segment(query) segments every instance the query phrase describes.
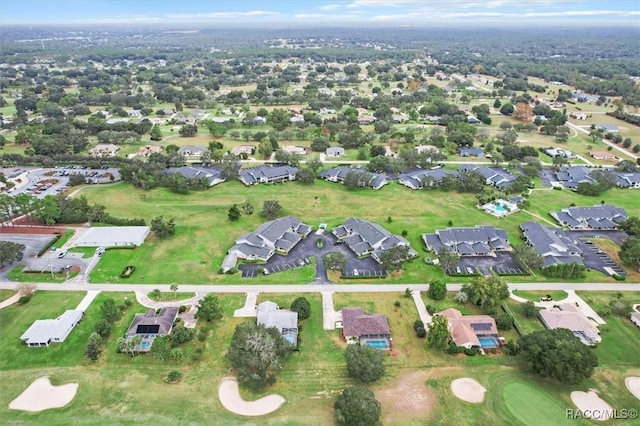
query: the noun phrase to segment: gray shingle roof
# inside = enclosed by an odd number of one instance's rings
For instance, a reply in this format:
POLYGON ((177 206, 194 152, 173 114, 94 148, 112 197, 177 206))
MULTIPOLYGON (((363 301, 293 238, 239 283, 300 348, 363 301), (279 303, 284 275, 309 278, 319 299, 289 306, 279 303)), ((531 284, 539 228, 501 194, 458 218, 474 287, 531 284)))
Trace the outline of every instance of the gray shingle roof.
POLYGON ((263 183, 267 183, 290 180, 292 176, 294 180, 298 170, 299 169, 287 165, 279 166, 268 166, 264 165, 262 166, 258 166, 241 169, 239 173, 239 179, 246 185, 250 185, 263 182, 263 183))
POLYGON ((136 314, 131 324, 126 333, 127 336, 132 336, 137 334, 166 336, 171 330, 178 313, 179 309, 178 307, 163 307, 157 315, 155 309, 150 309, 144 314, 136 314))
POLYGON ((449 247, 456 252, 462 255, 485 255, 490 253, 494 250, 508 250, 510 247, 506 231, 485 225, 481 225, 474 227, 448 228, 444 230, 438 230, 433 234, 423 234, 422 238, 428 249, 437 252, 443 245, 449 247))
POLYGON ((559 212, 550 212, 550 215, 562 225, 568 226, 571 228, 594 229, 616 228, 615 224, 628 218, 625 209, 616 207, 612 205, 602 204, 588 207, 571 207, 564 209, 559 212))
POLYGON ((273 255, 274 249, 285 252, 289 251, 305 236, 313 229, 308 225, 304 224, 297 218, 293 216, 287 216, 266 222, 259 226, 254 232, 246 234, 236 240, 236 244, 229 251, 229 253, 236 253, 237 257, 252 259, 261 259, 266 260, 273 255))
POLYGON ((553 228, 545 227, 536 222, 531 221, 524 223, 520 226, 523 232, 525 239, 529 245, 533 247, 543 258, 545 266, 547 266, 558 263, 583 263, 580 256, 581 251, 564 233, 561 228, 553 228))
POLYGON ((391 336, 388 319, 385 315, 377 314, 365 314, 362 308, 342 308, 343 324, 343 334, 345 337, 350 336, 355 336, 359 337, 368 336, 391 336))

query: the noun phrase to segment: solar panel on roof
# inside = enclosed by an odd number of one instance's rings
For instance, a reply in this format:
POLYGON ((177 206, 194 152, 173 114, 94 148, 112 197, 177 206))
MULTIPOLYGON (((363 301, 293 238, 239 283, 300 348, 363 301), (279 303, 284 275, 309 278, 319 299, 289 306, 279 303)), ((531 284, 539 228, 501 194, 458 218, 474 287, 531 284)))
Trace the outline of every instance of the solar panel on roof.
POLYGON ((159 331, 159 325, 155 324, 151 324, 153 325, 138 325, 136 334, 157 334, 159 331))
POLYGON ((487 323, 472 323, 471 326, 474 330, 475 331, 482 331, 491 330, 492 326, 491 324, 487 323))

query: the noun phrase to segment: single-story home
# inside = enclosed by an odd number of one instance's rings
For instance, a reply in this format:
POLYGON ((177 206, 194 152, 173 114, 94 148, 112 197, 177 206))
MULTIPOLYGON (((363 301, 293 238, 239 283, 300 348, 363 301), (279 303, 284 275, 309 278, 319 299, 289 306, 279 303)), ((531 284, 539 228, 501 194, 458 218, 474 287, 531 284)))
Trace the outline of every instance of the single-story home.
POLYGON ((607 151, 588 151, 587 154, 593 158, 595 159, 602 160, 612 160, 616 161, 620 159, 615 155, 607 151))
POLYGON ((432 234, 422 234, 422 238, 426 246, 427 250, 438 252, 441 247, 445 246, 451 251, 456 253, 460 256, 494 256, 496 251, 510 251, 511 247, 507 236, 506 231, 486 225, 479 225, 474 227, 449 228, 442 230, 437 230, 432 234))
POLYGON ((286 340, 295 348, 297 348, 298 340, 298 313, 287 309, 280 309, 276 303, 270 301, 266 301, 259 304, 257 308, 257 324, 262 325, 267 328, 276 328, 284 338, 286 340))
POLYGON ((177 153, 184 156, 185 162, 190 163, 202 163, 202 157, 209 149, 208 147, 200 146, 188 145, 179 148, 177 153))
POLYGON ((458 346, 468 348, 493 348, 501 346, 501 341, 494 318, 488 315, 468 315, 464 316, 460 311, 454 308, 449 308, 439 313, 447 319, 449 331, 453 342, 458 346))
POLYGON ((252 145, 241 145, 239 146, 234 146, 231 150, 231 154, 238 156, 243 154, 252 155, 253 155, 256 149, 256 147, 252 145))
POLYGON ((359 167, 343 166, 338 166, 328 170, 324 170, 320 173, 320 177, 328 181, 340 183, 344 183, 349 173, 358 175, 358 186, 367 188, 379 189, 388 183, 386 176, 380 173, 371 172, 365 169, 359 167))
POLYGON ((520 225, 526 243, 539 253, 542 257, 545 267, 557 264, 563 264, 572 263, 583 264, 582 256, 582 250, 577 246, 577 242, 566 236, 561 228, 546 227, 537 222, 529 221, 520 225))
POLYGON ((601 124, 594 127, 598 130, 600 130, 609 133, 615 133, 620 131, 617 125, 611 124, 601 124))
POLYGON ((144 156, 146 157, 154 153, 160 153, 162 152, 162 148, 161 146, 151 145, 145 145, 139 149, 137 155, 140 156, 144 156))
POLYGON ((263 166, 258 166, 241 169, 239 173, 239 178, 244 185, 252 185, 262 183, 277 183, 295 180, 298 168, 286 165, 284 166, 273 166, 261 165, 263 166))
POLYGON ((483 149, 479 148, 469 147, 465 147, 467 148, 461 148, 460 150, 460 154, 458 154, 462 157, 483 157, 485 156, 485 152, 483 149))
POLYGON ((153 341, 156 337, 168 335, 171 331, 179 311, 179 307, 165 307, 158 310, 150 309, 145 314, 136 314, 130 326, 125 333, 125 339, 128 341, 137 336, 142 338, 136 350, 139 352, 146 352, 150 351, 153 341))
POLYGON ((600 342, 601 338, 598 330, 586 316, 575 304, 565 303, 546 310, 541 310, 539 313, 540 318, 545 326, 550 329, 563 328, 568 329, 582 341, 586 345, 593 345, 600 342))
POLYGON ((342 335, 345 341, 349 344, 369 345, 379 349, 388 350, 391 348, 391 335, 388 318, 384 315, 380 314, 365 314, 364 308, 342 308, 342 314, 343 322, 342 335))
POLYGON ((290 154, 302 155, 306 155, 307 153, 305 148, 300 146, 288 145, 282 147, 282 150, 290 154))
POLYGON ((20 338, 23 341, 30 347, 47 347, 53 342, 63 342, 74 328, 80 322, 84 315, 82 310, 67 310, 60 316, 54 319, 37 320, 24 332, 20 338))
POLYGON ((99 144, 92 148, 89 152, 91 156, 98 157, 113 157, 119 152, 120 148, 118 145, 110 144, 99 144))
POLYGON ((205 181, 209 187, 227 181, 223 176, 223 169, 219 166, 183 166, 178 168, 172 168, 166 169, 166 173, 170 174, 172 173, 176 173, 185 178, 190 180, 201 181, 205 181))
POLYGON ((619 223, 627 219, 628 215, 625 209, 606 204, 595 204, 597 205, 584 207, 576 206, 563 209, 559 211, 548 213, 562 226, 566 226, 573 230, 613 230, 617 229, 619 223))
POLYGON ((326 149, 325 155, 328 157, 336 157, 341 156, 345 154, 345 152, 344 148, 340 147, 330 147, 326 149))

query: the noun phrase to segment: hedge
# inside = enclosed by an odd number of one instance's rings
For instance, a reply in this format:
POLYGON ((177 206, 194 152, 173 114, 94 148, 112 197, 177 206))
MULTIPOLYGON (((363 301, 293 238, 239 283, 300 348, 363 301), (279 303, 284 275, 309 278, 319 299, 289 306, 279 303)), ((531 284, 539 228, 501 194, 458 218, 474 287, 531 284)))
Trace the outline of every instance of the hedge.
POLYGON ((37 256, 40 257, 45 253, 58 241, 62 238, 63 234, 61 233, 55 233, 55 236, 38 252, 37 256))

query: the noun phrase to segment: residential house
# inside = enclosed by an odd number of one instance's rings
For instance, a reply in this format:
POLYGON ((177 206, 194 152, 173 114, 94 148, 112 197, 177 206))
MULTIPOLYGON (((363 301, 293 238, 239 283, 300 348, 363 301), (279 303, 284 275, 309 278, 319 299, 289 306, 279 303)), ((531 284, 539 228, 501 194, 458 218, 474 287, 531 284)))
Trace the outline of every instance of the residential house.
POLYGON ((600 124, 602 125, 597 125, 594 127, 598 130, 608 133, 616 133, 620 131, 617 125, 611 124, 600 124))
POLYGON ((366 314, 363 308, 342 308, 342 314, 343 322, 342 335, 345 341, 350 344, 370 345, 380 349, 390 349, 392 341, 388 318, 384 315, 380 314, 366 314))
POLYGON ((251 185, 263 183, 271 184, 272 183, 277 183, 295 180, 298 168, 286 165, 278 166, 273 166, 261 165, 263 166, 258 166, 241 169, 239 173, 239 179, 246 185, 251 185))
POLYGON ((462 157, 484 157, 485 153, 483 149, 479 148, 467 147, 463 148, 461 148, 460 151, 459 155, 462 157))
POLYGON ((640 188, 640 173, 628 173, 618 172, 615 173, 616 177, 616 185, 621 188, 640 188))
POLYGON ((469 315, 463 316, 461 312, 454 308, 449 308, 439 313, 447 319, 448 323, 448 328, 453 342, 458 346, 468 348, 493 348, 501 346, 501 341, 494 318, 488 315, 469 315))
POLYGON ((149 145, 145 145, 139 149, 137 155, 140 156, 148 157, 150 155, 154 153, 160 153, 162 152, 162 148, 161 146, 149 145))
MULTIPOLYGON (((229 255, 235 255, 236 259, 243 259, 253 261, 266 261, 277 252, 284 254, 288 254, 299 242, 311 232, 312 227, 303 223, 297 218, 292 216, 287 216, 264 223, 253 232, 244 235, 237 239, 234 246, 228 252, 229 255)), ((229 264, 232 258, 228 259, 229 264)))
POLYGON ((332 108, 328 108, 324 107, 319 109, 319 114, 323 115, 334 114, 336 113, 336 110, 332 108))
POLYGON ((439 153, 440 151, 438 148, 432 145, 424 145, 420 144, 420 145, 415 146, 415 150, 420 154, 424 152, 430 151, 431 152, 439 153))
POLYGON ((357 256, 362 257, 370 254, 377 262, 380 262, 380 257, 382 253, 396 246, 405 246, 409 248, 408 257, 415 257, 419 254, 410 247, 409 242, 402 237, 392 234, 380 225, 354 217, 348 219, 339 226, 333 229, 332 233, 341 242, 345 243, 357 256))
POLYGON ((629 218, 625 209, 606 204, 601 204, 590 207, 571 207, 563 209, 558 212, 550 212, 549 214, 562 226, 566 226, 573 230, 613 230, 617 229, 619 223, 629 218))
POLYGON ((202 158, 205 153, 209 151, 208 147, 191 145, 187 145, 179 148, 177 153, 183 155, 186 163, 202 163, 202 158))
POLYGON ((303 115, 299 114, 296 114, 290 118, 290 123, 295 125, 296 124, 304 123, 305 120, 304 119, 303 115))
POLYGON ((617 156, 607 151, 588 151, 587 154, 593 158, 599 160, 609 160, 618 161, 619 159, 617 156))
POLYGON ((539 316, 544 325, 549 329, 563 328, 568 329, 586 345, 593 345, 600 342, 601 338, 598 330, 586 316, 575 304, 565 303, 549 309, 540 311, 539 316))
POLYGON ((63 342, 68 336, 73 329, 82 319, 84 314, 82 310, 67 310, 61 315, 54 319, 37 320, 21 335, 20 339, 30 347, 47 347, 54 342, 63 342))
POLYGON ((99 144, 92 148, 89 152, 91 156, 96 157, 111 157, 116 156, 120 149, 119 145, 109 144, 99 144))
POLYGON ((281 149, 286 152, 290 154, 301 155, 306 155, 307 153, 305 148, 300 146, 288 145, 287 146, 283 146, 281 149))
POLYGON ((231 150, 231 154, 238 156, 242 155, 243 154, 252 155, 255 153, 256 147, 252 145, 241 145, 239 146, 234 146, 231 150))
POLYGON ((130 341, 136 337, 140 337, 140 341, 135 350, 138 352, 149 352, 155 338, 159 336, 165 336, 170 333, 179 311, 179 307, 165 307, 158 310, 154 309, 149 309, 145 314, 136 314, 131 324, 125 334, 126 341, 130 341))
POLYGON ((517 177, 505 169, 498 167, 488 167, 480 165, 470 164, 460 166, 459 171, 463 173, 466 172, 474 171, 480 174, 484 179, 486 184, 500 189, 504 189, 513 183, 517 177))
POLYGON ((371 188, 375 189, 379 189, 388 183, 385 175, 378 173, 368 171, 359 167, 343 166, 338 166, 331 169, 321 171, 320 177, 328 181, 340 183, 344 183, 350 172, 358 176, 358 186, 371 188))
POLYGON ((457 177, 458 173, 454 171, 446 170, 440 167, 435 167, 431 169, 427 169, 417 168, 404 171, 398 175, 398 182, 412 189, 419 189, 425 187, 430 187, 439 184, 445 176, 453 175, 457 177))
POLYGON ((582 252, 577 246, 576 242, 565 235, 562 229, 543 226, 536 222, 530 221, 522 224, 520 227, 524 235, 525 242, 537 251, 542 257, 545 267, 557 264, 575 263, 580 264, 584 264, 581 257, 582 252))
POLYGON ((563 157, 568 159, 572 159, 576 158, 575 154, 569 151, 565 150, 561 148, 555 148, 551 147, 544 150, 544 152, 548 155, 553 158, 558 157, 563 157))
POLYGON ((591 170, 584 166, 564 166, 559 169, 555 174, 557 180, 562 183, 565 188, 573 189, 577 188, 580 183, 593 183, 596 181, 590 177, 591 170))
POLYGON ((298 313, 287 309, 280 309, 276 303, 270 301, 266 301, 259 304, 257 308, 257 324, 262 325, 267 328, 276 328, 283 338, 290 343, 296 349, 298 345, 298 313))
POLYGON ((326 149, 325 155, 328 157, 336 157, 341 156, 345 154, 345 152, 344 148, 340 147, 330 147, 326 149))
POLYGON ((169 174, 172 173, 177 173, 183 177, 190 180, 205 180, 208 186, 212 186, 226 181, 222 174, 223 170, 220 166, 184 166, 177 168, 170 168, 165 171, 169 174))
POLYGON ((375 122, 375 117, 371 116, 359 116, 358 119, 358 124, 363 125, 368 125, 373 124, 374 120, 375 122))
POLYGON ((266 125, 267 121, 267 120, 265 117, 257 116, 253 118, 252 123, 255 125, 266 125))
POLYGON ((532 122, 536 124, 545 124, 548 120, 546 116, 544 115, 536 115, 532 117, 532 122))
POLYGON ((468 122, 466 123, 474 124, 478 124, 482 122, 477 118, 475 116, 469 115, 466 120, 468 122))
POLYGON ((480 225, 475 227, 459 228, 448 228, 444 230, 437 230, 432 234, 422 234, 422 238, 426 246, 427 250, 438 252, 443 246, 460 256, 495 256, 495 251, 510 251, 511 247, 507 236, 506 231, 485 225, 480 225))

